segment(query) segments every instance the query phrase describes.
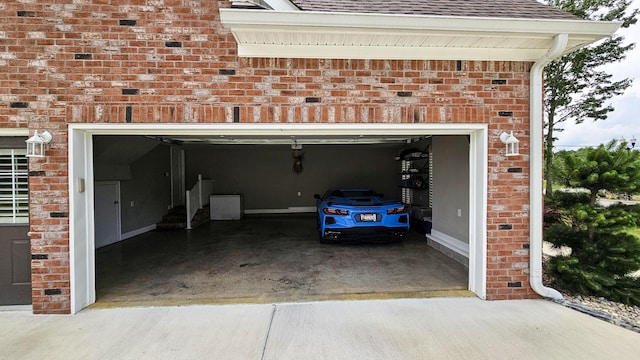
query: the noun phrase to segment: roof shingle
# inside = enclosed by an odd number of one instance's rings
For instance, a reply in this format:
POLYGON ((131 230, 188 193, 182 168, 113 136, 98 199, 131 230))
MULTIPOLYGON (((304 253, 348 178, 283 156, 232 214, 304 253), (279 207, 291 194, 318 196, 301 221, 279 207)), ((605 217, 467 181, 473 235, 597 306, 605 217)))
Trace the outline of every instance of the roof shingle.
POLYGON ((534 0, 494 0, 490 1, 484 0, 289 0, 304 11, 386 14, 425 15, 448 16, 479 17, 517 18, 578 20, 578 17, 534 0))

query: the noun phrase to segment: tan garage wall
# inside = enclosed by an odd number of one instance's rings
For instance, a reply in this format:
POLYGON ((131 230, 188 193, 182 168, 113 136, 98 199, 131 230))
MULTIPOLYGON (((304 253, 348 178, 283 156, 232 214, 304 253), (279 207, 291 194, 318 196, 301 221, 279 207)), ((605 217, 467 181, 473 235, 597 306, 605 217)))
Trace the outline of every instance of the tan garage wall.
POLYGON ((433 168, 434 187, 433 214, 433 229, 467 244, 469 243, 469 142, 467 136, 435 136, 433 140, 434 163, 433 168))
POLYGON ((293 172, 293 159, 290 145, 236 145, 234 146, 187 146, 186 157, 187 189, 191 186, 189 179, 196 179, 198 174, 202 174, 203 178, 214 180, 214 194, 242 194, 244 198, 244 206, 246 210, 285 210, 292 207, 314 207, 313 193, 322 193, 330 187, 346 186, 353 187, 370 187, 390 198, 400 199, 399 178, 399 163, 394 160, 400 147, 385 145, 304 145, 303 171, 300 175, 293 172))

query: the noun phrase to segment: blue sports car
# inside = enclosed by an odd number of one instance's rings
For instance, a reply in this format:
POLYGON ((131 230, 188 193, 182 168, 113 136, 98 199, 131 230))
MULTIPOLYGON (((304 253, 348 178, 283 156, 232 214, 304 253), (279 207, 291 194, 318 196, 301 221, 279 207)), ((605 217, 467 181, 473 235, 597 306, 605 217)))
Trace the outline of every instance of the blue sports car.
POLYGON ((341 188, 328 190, 324 195, 315 194, 319 235, 321 243, 346 242, 385 242, 402 241, 409 232, 409 219, 406 206, 401 202, 396 200, 383 200, 383 196, 370 189, 362 188, 341 188))

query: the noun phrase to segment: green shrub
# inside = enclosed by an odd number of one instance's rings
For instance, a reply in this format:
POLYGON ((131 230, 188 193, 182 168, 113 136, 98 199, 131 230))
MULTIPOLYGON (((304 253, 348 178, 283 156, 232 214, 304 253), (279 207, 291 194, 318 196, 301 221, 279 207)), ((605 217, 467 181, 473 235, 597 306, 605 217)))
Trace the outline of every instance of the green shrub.
POLYGON ((640 220, 640 207, 619 204, 608 207, 592 205, 589 194, 556 192, 547 198, 546 204, 552 208, 545 211, 545 223, 546 227, 544 238, 558 248, 563 246, 571 248, 571 254, 552 257, 546 264, 546 270, 553 280, 556 287, 569 292, 606 297, 611 300, 640 306, 640 281, 628 275, 640 269, 640 240, 627 230, 631 227, 637 227, 640 220))

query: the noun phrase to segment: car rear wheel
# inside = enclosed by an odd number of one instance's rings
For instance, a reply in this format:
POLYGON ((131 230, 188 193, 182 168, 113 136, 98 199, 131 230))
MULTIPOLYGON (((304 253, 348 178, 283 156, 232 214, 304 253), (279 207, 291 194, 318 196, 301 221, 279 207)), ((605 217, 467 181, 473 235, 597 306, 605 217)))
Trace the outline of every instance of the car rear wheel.
POLYGON ((320 216, 317 216, 316 219, 316 225, 318 237, 321 244, 327 244, 332 242, 323 237, 322 233, 322 229, 320 223, 320 216))
POLYGON ((329 244, 334 242, 330 240, 325 237, 323 237, 319 232, 319 239, 321 244, 329 244))
POLYGON ((318 224, 317 232, 319 240, 321 244, 327 244, 332 243, 332 241, 323 236, 321 227, 318 224))

